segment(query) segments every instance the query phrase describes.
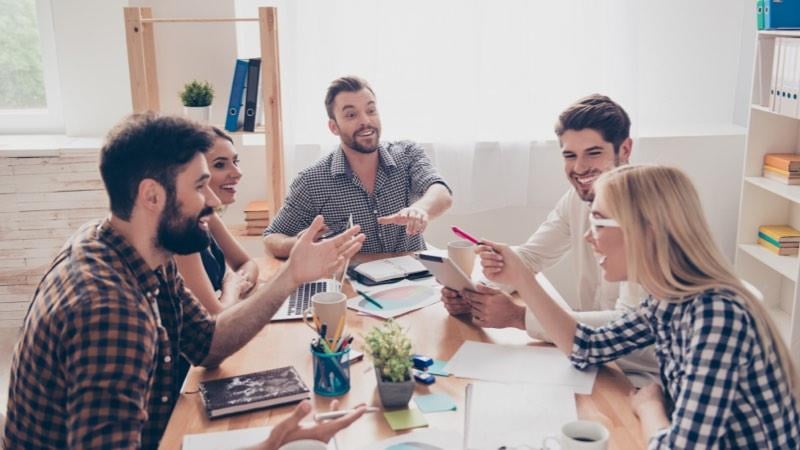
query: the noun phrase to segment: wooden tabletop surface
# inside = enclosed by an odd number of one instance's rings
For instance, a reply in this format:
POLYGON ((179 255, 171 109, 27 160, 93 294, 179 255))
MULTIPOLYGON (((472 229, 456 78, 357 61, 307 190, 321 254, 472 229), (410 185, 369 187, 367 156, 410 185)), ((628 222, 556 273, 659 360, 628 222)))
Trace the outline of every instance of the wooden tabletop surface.
MULTIPOLYGON (((308 344, 315 334, 300 321, 270 323, 243 348, 231 356, 218 368, 211 370, 195 367, 190 370, 186 384, 174 410, 160 445, 160 449, 179 449, 185 434, 228 430, 276 424, 288 415, 295 405, 272 408, 213 420, 208 419, 197 391, 198 382, 290 365, 295 367, 311 389, 312 379, 312 361, 308 344)), ((466 321, 448 315, 442 304, 438 303, 395 319, 409 332, 415 352, 438 359, 449 360, 465 340, 502 344, 536 344, 523 331, 515 329, 482 329, 466 321)), ((601 367, 591 395, 575 395, 579 418, 601 421, 611 432, 610 449, 626 450, 645 448, 638 420, 633 413, 627 398, 632 387, 625 376, 615 367, 601 367)), ((452 397, 458 405, 457 411, 425 415, 430 427, 463 432, 465 387, 472 380, 439 376, 434 384, 427 386, 417 383, 415 394, 444 393, 452 397)), ((391 430, 380 413, 366 415, 336 436, 340 449, 358 449, 373 442, 400 434, 391 430)), ((339 398, 342 408, 361 403, 380 406, 372 364, 366 356, 364 361, 351 365, 351 390, 339 398)), ((361 350, 361 336, 382 320, 360 315, 349 309, 347 320, 348 331, 356 337, 354 348, 361 350)), ((272 274, 281 262, 270 258, 257 258, 264 276, 272 274)), ((314 411, 328 411, 332 399, 311 393, 314 411)), ((348 284, 344 290, 353 292, 348 284)))

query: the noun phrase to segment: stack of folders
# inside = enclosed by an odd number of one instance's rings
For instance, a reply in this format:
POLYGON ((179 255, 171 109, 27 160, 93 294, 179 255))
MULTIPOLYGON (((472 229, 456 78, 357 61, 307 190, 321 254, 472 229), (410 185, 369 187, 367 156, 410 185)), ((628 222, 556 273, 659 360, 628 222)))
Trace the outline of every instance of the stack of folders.
POLYGON ((759 245, 779 255, 786 256, 798 255, 798 250, 800 247, 800 231, 797 230, 787 225, 764 225, 759 227, 758 238, 759 245))
POLYGON ((269 225, 270 219, 269 207, 268 206, 267 201, 261 200, 250 202, 244 211, 245 215, 246 231, 245 235, 252 236, 258 236, 262 234, 265 228, 269 225))
POLYGON ((800 28, 800 2, 791 0, 756 0, 757 27, 759 30, 768 29, 793 29, 800 28))
POLYGON ((800 112, 798 96, 800 95, 800 38, 777 37, 775 38, 769 96, 769 105, 772 112, 791 117, 800 117, 800 112))
POLYGON ((800 155, 796 154, 774 153, 764 155, 763 176, 789 185, 795 185, 800 184, 800 155))
POLYGON ((241 128, 245 131, 254 131, 259 117, 259 83, 261 63, 260 57, 250 59, 237 59, 232 82, 225 127, 227 131, 235 132, 241 128))

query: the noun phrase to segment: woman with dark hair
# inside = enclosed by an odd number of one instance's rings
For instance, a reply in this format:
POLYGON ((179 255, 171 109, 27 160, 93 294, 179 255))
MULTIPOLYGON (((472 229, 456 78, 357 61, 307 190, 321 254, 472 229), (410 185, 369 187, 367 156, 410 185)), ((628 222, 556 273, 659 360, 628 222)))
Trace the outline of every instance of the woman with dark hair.
MULTIPOLYGON (((207 248, 198 253, 182 256, 176 255, 175 260, 186 285, 212 315, 218 314, 226 307, 235 303, 249 294, 257 283, 258 275, 257 265, 226 227, 216 211, 209 220, 211 243, 207 248)), ((239 159, 230 136, 218 128, 212 127, 215 134, 214 146, 205 154, 211 175, 209 186, 224 207, 235 202, 237 184, 241 181, 242 173, 239 167, 239 159)))

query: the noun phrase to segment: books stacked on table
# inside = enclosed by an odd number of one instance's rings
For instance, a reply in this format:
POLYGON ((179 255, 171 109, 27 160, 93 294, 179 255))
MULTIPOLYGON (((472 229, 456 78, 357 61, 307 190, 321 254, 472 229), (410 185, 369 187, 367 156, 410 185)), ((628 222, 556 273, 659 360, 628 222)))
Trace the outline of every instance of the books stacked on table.
POLYGON ((299 401, 310 397, 310 391, 293 366, 287 366, 279 368, 226 378, 202 382, 199 390, 209 418, 214 418, 241 412, 299 401))
POLYGON ((796 154, 778 153, 771 153, 764 156, 763 175, 764 177, 790 185, 795 185, 800 184, 800 155, 796 154))
POLYGON ((758 240, 758 244, 774 253, 781 255, 798 255, 798 250, 800 247, 800 231, 797 230, 787 225, 764 225, 759 227, 758 240))
POLYGON ((263 201, 259 200, 250 202, 244 211, 245 215, 246 231, 245 235, 252 236, 260 236, 269 224, 270 220, 270 216, 267 201, 263 201))

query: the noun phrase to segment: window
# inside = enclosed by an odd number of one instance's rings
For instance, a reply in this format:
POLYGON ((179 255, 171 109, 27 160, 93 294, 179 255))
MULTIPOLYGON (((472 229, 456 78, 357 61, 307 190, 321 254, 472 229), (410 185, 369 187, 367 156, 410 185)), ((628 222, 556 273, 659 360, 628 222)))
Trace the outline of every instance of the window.
POLYGON ((4 30, 0 35, 0 133, 58 132, 63 129, 60 95, 58 88, 52 14, 49 0, 0 0, 0 29, 4 30))

